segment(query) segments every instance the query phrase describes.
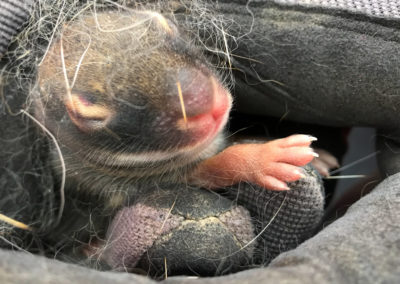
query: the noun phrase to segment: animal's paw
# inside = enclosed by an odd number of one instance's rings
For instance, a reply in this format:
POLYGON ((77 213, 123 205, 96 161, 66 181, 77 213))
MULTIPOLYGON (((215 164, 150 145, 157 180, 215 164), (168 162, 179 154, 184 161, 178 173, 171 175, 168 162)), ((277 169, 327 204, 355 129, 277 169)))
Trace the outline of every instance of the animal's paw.
POLYGON ((249 182, 271 190, 285 190, 289 189, 286 183, 296 181, 304 176, 300 167, 305 165, 318 156, 309 145, 317 139, 307 135, 293 135, 286 138, 274 140, 263 144, 237 144, 227 148, 217 155, 201 163, 190 180, 194 184, 210 188, 221 188, 241 182, 249 182))
POLYGON ((271 141, 267 143, 258 145, 251 145, 255 149, 249 151, 248 168, 249 172, 248 181, 269 189, 276 190, 288 190, 289 188, 286 183, 298 180, 305 176, 301 167, 312 161, 318 154, 314 152, 310 145, 316 138, 306 135, 293 135, 288 137, 271 141))

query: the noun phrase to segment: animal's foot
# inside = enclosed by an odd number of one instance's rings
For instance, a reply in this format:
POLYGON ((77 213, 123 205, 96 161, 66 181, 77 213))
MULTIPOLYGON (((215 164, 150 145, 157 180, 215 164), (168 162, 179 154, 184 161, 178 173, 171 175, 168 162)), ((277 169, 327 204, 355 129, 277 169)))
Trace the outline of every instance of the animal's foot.
POLYGON ((222 152, 215 156, 201 163, 193 176, 194 183, 203 186, 210 188, 217 188, 229 186, 242 181, 249 182, 271 190, 287 190, 289 189, 286 183, 296 181, 304 176, 301 167, 312 161, 318 154, 314 152, 310 145, 316 138, 306 135, 293 135, 288 137, 271 141, 263 144, 238 144, 227 148, 222 152))
POLYGON ((298 180, 305 176, 301 167, 312 161, 318 154, 314 152, 310 145, 317 138, 306 135, 293 135, 288 137, 276 140, 260 145, 260 149, 257 149, 259 158, 252 166, 253 171, 249 181, 268 189, 277 190, 288 190, 289 188, 286 183, 298 180))

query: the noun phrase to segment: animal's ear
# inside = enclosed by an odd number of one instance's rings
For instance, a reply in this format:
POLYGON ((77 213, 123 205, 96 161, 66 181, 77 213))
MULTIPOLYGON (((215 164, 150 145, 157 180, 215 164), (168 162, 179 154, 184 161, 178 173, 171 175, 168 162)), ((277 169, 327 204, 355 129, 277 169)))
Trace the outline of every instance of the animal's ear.
POLYGON ((112 117, 114 113, 113 109, 102 104, 92 102, 83 95, 72 93, 64 102, 66 108, 70 118, 73 123, 81 130, 85 132, 90 132, 102 129, 112 117))

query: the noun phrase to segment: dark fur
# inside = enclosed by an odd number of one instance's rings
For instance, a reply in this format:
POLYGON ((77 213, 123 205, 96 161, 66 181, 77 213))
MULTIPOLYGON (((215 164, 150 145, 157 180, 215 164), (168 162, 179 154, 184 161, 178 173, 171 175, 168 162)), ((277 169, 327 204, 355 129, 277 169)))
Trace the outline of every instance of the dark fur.
MULTIPOLYGON (((56 33, 39 67, 32 77, 31 90, 18 90, 31 94, 26 101, 30 105, 24 106, 24 100, 17 102, 11 101, 16 91, 10 91, 15 85, 10 81, 4 97, 4 117, 9 117, 16 121, 22 117, 26 120, 20 127, 38 137, 39 152, 27 145, 26 150, 33 153, 32 161, 40 161, 36 174, 41 175, 44 183, 37 185, 37 191, 50 193, 43 196, 27 190, 21 191, 28 205, 25 209, 19 201, 6 214, 31 226, 34 231, 35 244, 26 244, 27 236, 19 237, 12 228, 6 229, 14 235, 7 238, 17 245, 51 255, 58 250, 68 254, 80 255, 80 244, 88 244, 92 237, 103 238, 110 219, 121 206, 132 204, 148 186, 160 186, 170 183, 187 183, 187 175, 199 162, 215 154, 224 146, 223 133, 204 143, 197 143, 201 139, 196 132, 178 126, 183 117, 176 82, 181 82, 186 109, 186 115, 191 118, 210 110, 213 98, 212 80, 217 81, 220 75, 215 72, 201 50, 186 33, 180 30, 168 11, 166 18, 142 8, 138 10, 112 11, 108 9, 84 13, 61 25, 60 33, 56 33), (112 114, 106 122, 96 117, 89 119, 67 108, 71 94, 88 104, 103 107, 112 114), (57 145, 31 118, 18 113, 19 109, 27 109, 47 129, 56 137, 57 145), (117 158, 121 154, 125 156, 139 154, 143 158, 126 160, 117 158), (65 163, 66 185, 59 192, 63 179, 62 163, 65 163), (78 68, 78 77, 72 89, 67 90, 67 85, 71 83, 78 68), (45 218, 37 219, 38 203, 45 218), (56 215, 63 211, 62 220, 57 220, 56 215), (59 202, 64 194, 66 199, 65 205, 59 202), (101 31, 97 25, 103 28, 111 31, 101 31), (62 153, 61 157, 57 150, 58 145, 62 153), (84 130, 78 124, 87 125, 84 130), (152 158, 161 155, 159 159, 152 158), (68 78, 66 83, 65 72, 68 78)), ((28 165, 20 169, 22 174, 28 169, 28 165)), ((12 170, 10 164, 5 164, 5 168, 12 170)), ((35 137, 22 140, 27 143, 35 137)))
MULTIPOLYGON (((123 29, 130 25, 136 25, 133 30, 124 30, 120 32, 102 32, 96 29, 96 23, 93 15, 84 16, 65 27, 62 40, 68 77, 73 79, 77 63, 90 42, 90 47, 79 70, 78 78, 72 91, 91 103, 111 107, 115 114, 104 129, 86 132, 79 130, 69 118, 64 103, 68 99, 60 52, 61 39, 57 40, 50 50, 39 70, 38 91, 34 100, 35 114, 46 127, 56 135, 62 149, 67 169, 68 188, 74 188, 96 196, 104 194, 110 199, 110 192, 121 192, 125 195, 128 188, 139 181, 150 180, 157 182, 168 181, 184 181, 186 171, 199 161, 215 153, 220 147, 219 139, 215 140, 216 144, 188 154, 181 150, 197 141, 196 133, 177 129, 175 123, 183 117, 176 87, 180 75, 178 70, 183 73, 200 72, 207 78, 212 74, 200 52, 187 39, 183 38, 175 25, 168 21, 174 32, 171 36, 146 15, 125 14, 121 16, 110 12, 96 15, 98 21, 109 29, 123 29), (114 158, 119 155, 140 154, 150 157, 156 152, 173 153, 170 157, 153 162, 149 161, 130 161, 122 164, 114 158)), ((188 105, 188 115, 192 115, 203 110, 188 105)), ((199 105, 207 105, 208 98, 199 96, 199 105)))

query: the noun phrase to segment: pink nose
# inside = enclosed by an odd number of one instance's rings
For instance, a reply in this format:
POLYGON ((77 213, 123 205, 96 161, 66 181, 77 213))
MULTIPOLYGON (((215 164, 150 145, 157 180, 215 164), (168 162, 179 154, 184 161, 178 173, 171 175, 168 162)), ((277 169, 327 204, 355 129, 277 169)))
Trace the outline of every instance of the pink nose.
POLYGON ((202 71, 192 68, 186 68, 179 70, 176 85, 176 98, 173 91, 170 100, 176 110, 185 111, 187 117, 191 117, 210 112, 213 108, 214 94, 213 86, 210 75, 205 75, 202 71), (180 91, 178 85, 180 85, 180 91))

